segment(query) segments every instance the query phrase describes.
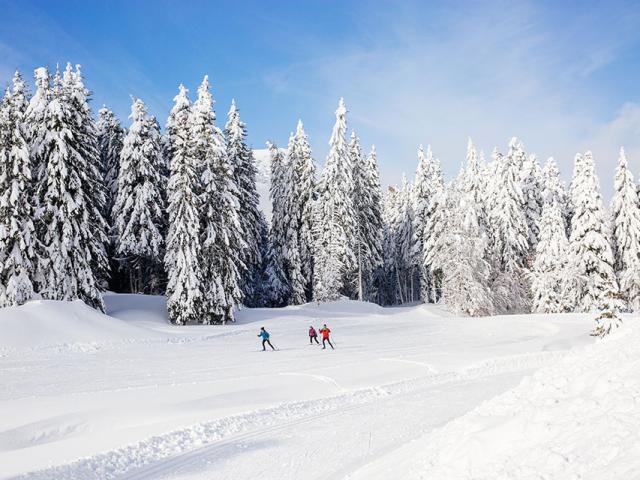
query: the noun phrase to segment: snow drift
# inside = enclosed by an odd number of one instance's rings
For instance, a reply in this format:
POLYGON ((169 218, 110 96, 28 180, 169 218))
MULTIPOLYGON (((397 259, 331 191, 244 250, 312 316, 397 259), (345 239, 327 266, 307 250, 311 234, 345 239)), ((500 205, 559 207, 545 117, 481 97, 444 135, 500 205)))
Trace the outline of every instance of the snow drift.
POLYGON ((369 478, 386 478, 392 471, 402 478, 455 479, 595 479, 621 479, 640 478, 640 334, 640 328, 635 319, 627 319, 627 325, 610 338, 569 352, 561 361, 538 371, 515 388, 486 402, 462 417, 360 470, 352 479, 369 478))
POLYGON ((23 306, 0 309, 0 350, 30 348, 39 348, 56 345, 74 345, 135 340, 156 337, 155 333, 137 326, 109 316, 89 307, 79 300, 68 302, 43 300, 29 302, 23 306))

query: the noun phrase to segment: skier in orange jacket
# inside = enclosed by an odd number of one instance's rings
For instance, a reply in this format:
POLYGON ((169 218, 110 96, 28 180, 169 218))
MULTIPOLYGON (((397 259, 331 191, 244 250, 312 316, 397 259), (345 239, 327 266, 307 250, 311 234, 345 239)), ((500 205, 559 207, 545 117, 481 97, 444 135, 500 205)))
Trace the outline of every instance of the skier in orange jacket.
POLYGON ((323 349, 327 348, 326 347, 325 342, 326 342, 330 345, 333 350, 334 348, 329 338, 330 330, 325 323, 322 329, 318 330, 322 335, 322 341, 323 349))

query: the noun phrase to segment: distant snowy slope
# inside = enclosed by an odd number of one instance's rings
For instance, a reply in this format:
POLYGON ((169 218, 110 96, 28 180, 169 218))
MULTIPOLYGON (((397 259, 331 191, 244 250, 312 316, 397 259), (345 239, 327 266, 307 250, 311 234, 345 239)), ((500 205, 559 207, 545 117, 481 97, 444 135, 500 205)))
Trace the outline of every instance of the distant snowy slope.
POLYGON ((511 480, 546 479, 640 479, 640 355, 640 326, 637 318, 628 319, 624 328, 606 340, 571 351, 559 362, 540 370, 530 377, 524 379, 519 386, 479 406, 472 412, 372 463, 361 469, 348 479, 383 479, 391 477, 410 479, 507 479, 511 480))

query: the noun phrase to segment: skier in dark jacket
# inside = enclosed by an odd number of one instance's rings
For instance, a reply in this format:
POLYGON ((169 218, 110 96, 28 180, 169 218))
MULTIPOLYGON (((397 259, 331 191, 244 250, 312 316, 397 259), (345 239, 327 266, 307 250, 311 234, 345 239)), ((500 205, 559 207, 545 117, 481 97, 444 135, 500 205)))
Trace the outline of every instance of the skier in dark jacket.
POLYGON ((319 346, 319 343, 317 337, 318 336, 316 331, 314 327, 310 325, 309 330, 309 334, 310 344, 314 344, 313 343, 314 340, 319 346))
POLYGON ((268 344, 275 352, 275 349, 271 343, 269 339, 270 335, 269 334, 265 329, 264 327, 261 327, 261 331, 257 336, 262 338, 262 343, 263 351, 266 351, 266 347, 265 344, 268 344))

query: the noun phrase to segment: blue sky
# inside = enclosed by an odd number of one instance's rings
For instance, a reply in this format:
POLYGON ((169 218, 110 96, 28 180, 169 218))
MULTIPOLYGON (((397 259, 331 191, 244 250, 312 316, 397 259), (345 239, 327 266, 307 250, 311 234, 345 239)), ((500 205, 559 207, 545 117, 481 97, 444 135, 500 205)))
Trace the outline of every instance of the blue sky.
POLYGON ((640 8, 639 2, 500 2, 245 1, 241 2, 167 1, 0 1, 0 84, 5 84, 17 67, 30 77, 34 66, 71 62, 81 64, 96 107, 106 102, 126 124, 131 94, 143 99, 164 124, 179 82, 195 91, 204 74, 209 74, 220 125, 234 97, 249 128, 249 142, 260 149, 269 138, 284 146, 299 117, 304 120, 317 161, 323 165, 338 97, 344 96, 349 110, 349 127, 356 129, 365 147, 376 144, 384 183, 398 183, 403 172, 413 175, 418 144, 431 144, 449 178, 456 173, 464 156, 468 135, 488 156, 495 145, 504 150, 510 137, 517 136, 543 160, 553 155, 567 179, 575 152, 593 149, 604 190, 608 194, 619 147, 625 145, 635 174, 640 174, 640 8))

